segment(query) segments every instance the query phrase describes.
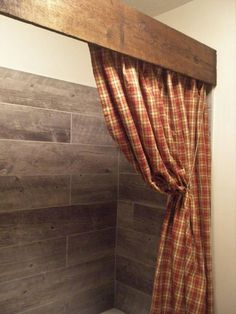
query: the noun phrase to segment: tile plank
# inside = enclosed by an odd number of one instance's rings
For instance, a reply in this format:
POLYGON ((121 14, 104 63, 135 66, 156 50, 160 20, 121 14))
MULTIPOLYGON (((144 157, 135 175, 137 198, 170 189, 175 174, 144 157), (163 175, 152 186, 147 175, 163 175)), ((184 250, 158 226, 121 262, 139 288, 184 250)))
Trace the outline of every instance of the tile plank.
POLYGON ((120 181, 119 190, 120 191, 119 196, 120 200, 125 200, 142 203, 144 204, 148 204, 154 207, 160 207, 165 208, 167 198, 163 195, 158 192, 153 190, 148 186, 147 185, 139 175, 133 174, 120 174, 119 183, 120 181))
POLYGON ((116 202, 110 202, 108 203, 104 203, 94 204, 47 208, 12 212, 0 214, 0 247, 15 245, 19 245, 45 239, 66 236, 72 234, 76 234, 103 229, 116 226, 116 202))
POLYGON ((36 109, 23 106, 9 105, 0 102, 0 138, 3 139, 28 140, 35 141, 62 142, 70 143, 70 114, 48 110, 36 109))
POLYGON ((163 220, 164 220, 165 210, 161 208, 156 208, 136 203, 124 202, 120 201, 118 205, 117 219, 117 223, 119 227, 129 228, 130 229, 148 234, 160 236, 163 220))
POLYGON ((85 113, 89 114, 102 115, 102 111, 98 95, 96 88, 81 85, 41 76, 27 73, 26 72, 18 71, 0 67, 0 101, 13 104, 58 110, 70 112, 85 113))
POLYGON ((93 116, 89 116, 76 114, 72 114, 72 142, 75 143, 85 144, 102 145, 106 145, 115 146, 115 143, 108 131, 103 117, 93 116))
POLYGON ((148 266, 141 263, 137 262, 134 261, 121 256, 117 256, 116 259, 116 280, 132 287, 147 294, 152 295, 154 278, 155 272, 155 267, 153 266, 148 266))
POLYGON ((0 248, 0 282, 6 281, 14 279, 21 278, 32 275, 37 274, 41 272, 52 270, 65 266, 66 244, 66 238, 58 238, 60 239, 55 239, 44 241, 35 242, 30 244, 18 246, 13 246, 5 248, 0 248))
POLYGON ((69 204, 69 176, 32 176, 18 177, 14 176, 8 177, 0 177, 0 212, 6 212, 10 211, 44 207, 57 206, 69 204))
POLYGON ((117 233, 117 246, 116 253, 121 256, 132 259, 132 260, 152 266, 152 265, 156 265, 157 252, 158 246, 158 240, 156 236, 134 231, 130 229, 118 228, 117 233))
POLYGON ((117 152, 116 148, 110 147, 104 147, 94 146, 53 143, 25 142, 0 140, 0 149, 1 153, 0 164, 0 175, 14 176, 41 175, 68 175, 86 173, 112 173, 117 171, 117 152))
POLYGON ((124 201, 118 200, 117 205, 117 227, 118 227, 135 230, 134 219, 134 203, 130 201, 124 201))
POLYGON ((111 174, 99 174, 95 175, 84 175, 72 176, 71 195, 71 200, 72 204, 78 204, 96 202, 103 201, 115 201, 117 198, 117 180, 115 175, 111 174))
POLYGON ((114 147, 106 147, 79 145, 79 153, 74 152, 75 156, 74 162, 72 166, 71 174, 83 174, 90 173, 88 174, 101 173, 117 173, 117 149, 114 147))
POLYGON ((110 228, 108 229, 102 230, 88 233, 69 237, 68 246, 68 265, 72 266, 80 263, 109 255, 111 256, 114 255, 115 245, 115 240, 116 232, 115 228, 110 228))
POLYGON ((165 214, 165 210, 162 208, 155 208, 134 203, 134 214, 133 218, 135 231, 136 230, 143 233, 156 235, 159 240, 160 236, 163 222, 165 214))

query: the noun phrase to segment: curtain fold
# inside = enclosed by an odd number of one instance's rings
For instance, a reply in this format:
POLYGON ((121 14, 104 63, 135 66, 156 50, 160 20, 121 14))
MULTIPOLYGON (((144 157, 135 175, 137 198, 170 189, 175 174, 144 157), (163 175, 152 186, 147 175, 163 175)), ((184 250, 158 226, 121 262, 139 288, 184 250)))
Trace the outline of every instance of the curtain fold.
POLYGON ((158 254, 151 309, 151 314, 195 314, 212 313, 212 290, 210 240, 210 160, 208 118, 208 109, 206 103, 206 87, 202 83, 156 66, 91 44, 90 49, 94 73, 107 126, 112 136, 118 143, 122 152, 151 188, 162 193, 168 194, 168 200, 158 254))

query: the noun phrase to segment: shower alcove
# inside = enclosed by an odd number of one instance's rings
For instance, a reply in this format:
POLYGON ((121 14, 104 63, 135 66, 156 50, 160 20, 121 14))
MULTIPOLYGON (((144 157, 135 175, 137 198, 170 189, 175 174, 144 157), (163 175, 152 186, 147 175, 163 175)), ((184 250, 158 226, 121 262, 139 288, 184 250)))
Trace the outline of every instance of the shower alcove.
MULTIPOLYGON (((166 200, 164 196, 148 188, 140 177, 129 165, 108 133, 104 123, 96 88, 89 87, 0 67, 0 295, 0 314, 99 314, 110 310, 107 314, 118 314, 122 311, 128 314, 149 314, 157 253, 166 200)), ((13 1, 0 0, 0 13, 53 31, 74 38, 98 45, 200 80, 212 86, 216 84, 216 51, 117 1, 92 0, 48 1, 19 0, 13 1)))

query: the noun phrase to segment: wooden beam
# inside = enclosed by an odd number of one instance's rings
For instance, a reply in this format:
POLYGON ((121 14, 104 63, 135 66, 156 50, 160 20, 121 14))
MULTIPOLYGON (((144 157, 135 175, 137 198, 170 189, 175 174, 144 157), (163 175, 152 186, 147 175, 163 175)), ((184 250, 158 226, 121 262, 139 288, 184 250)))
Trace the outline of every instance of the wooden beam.
POLYGON ((216 51, 205 45, 163 24, 152 18, 145 15, 117 0, 5 0, 0 0, 0 13, 45 28, 55 31, 74 38, 99 45, 130 56, 146 61, 205 82, 212 85, 216 85, 216 51))

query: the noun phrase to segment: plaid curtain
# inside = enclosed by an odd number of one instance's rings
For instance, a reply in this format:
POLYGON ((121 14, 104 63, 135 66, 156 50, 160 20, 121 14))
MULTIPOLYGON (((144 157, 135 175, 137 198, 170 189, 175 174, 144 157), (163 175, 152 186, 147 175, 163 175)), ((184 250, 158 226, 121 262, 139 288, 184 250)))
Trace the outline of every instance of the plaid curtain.
POLYGON ((210 240, 210 162, 208 116, 208 109, 206 103, 206 88, 204 84, 156 66, 91 44, 90 49, 94 73, 107 126, 112 136, 119 144, 121 150, 151 188, 162 193, 168 194, 168 202, 163 226, 158 254, 151 309, 151 314, 195 314, 212 313, 212 292, 211 269, 210 240))

